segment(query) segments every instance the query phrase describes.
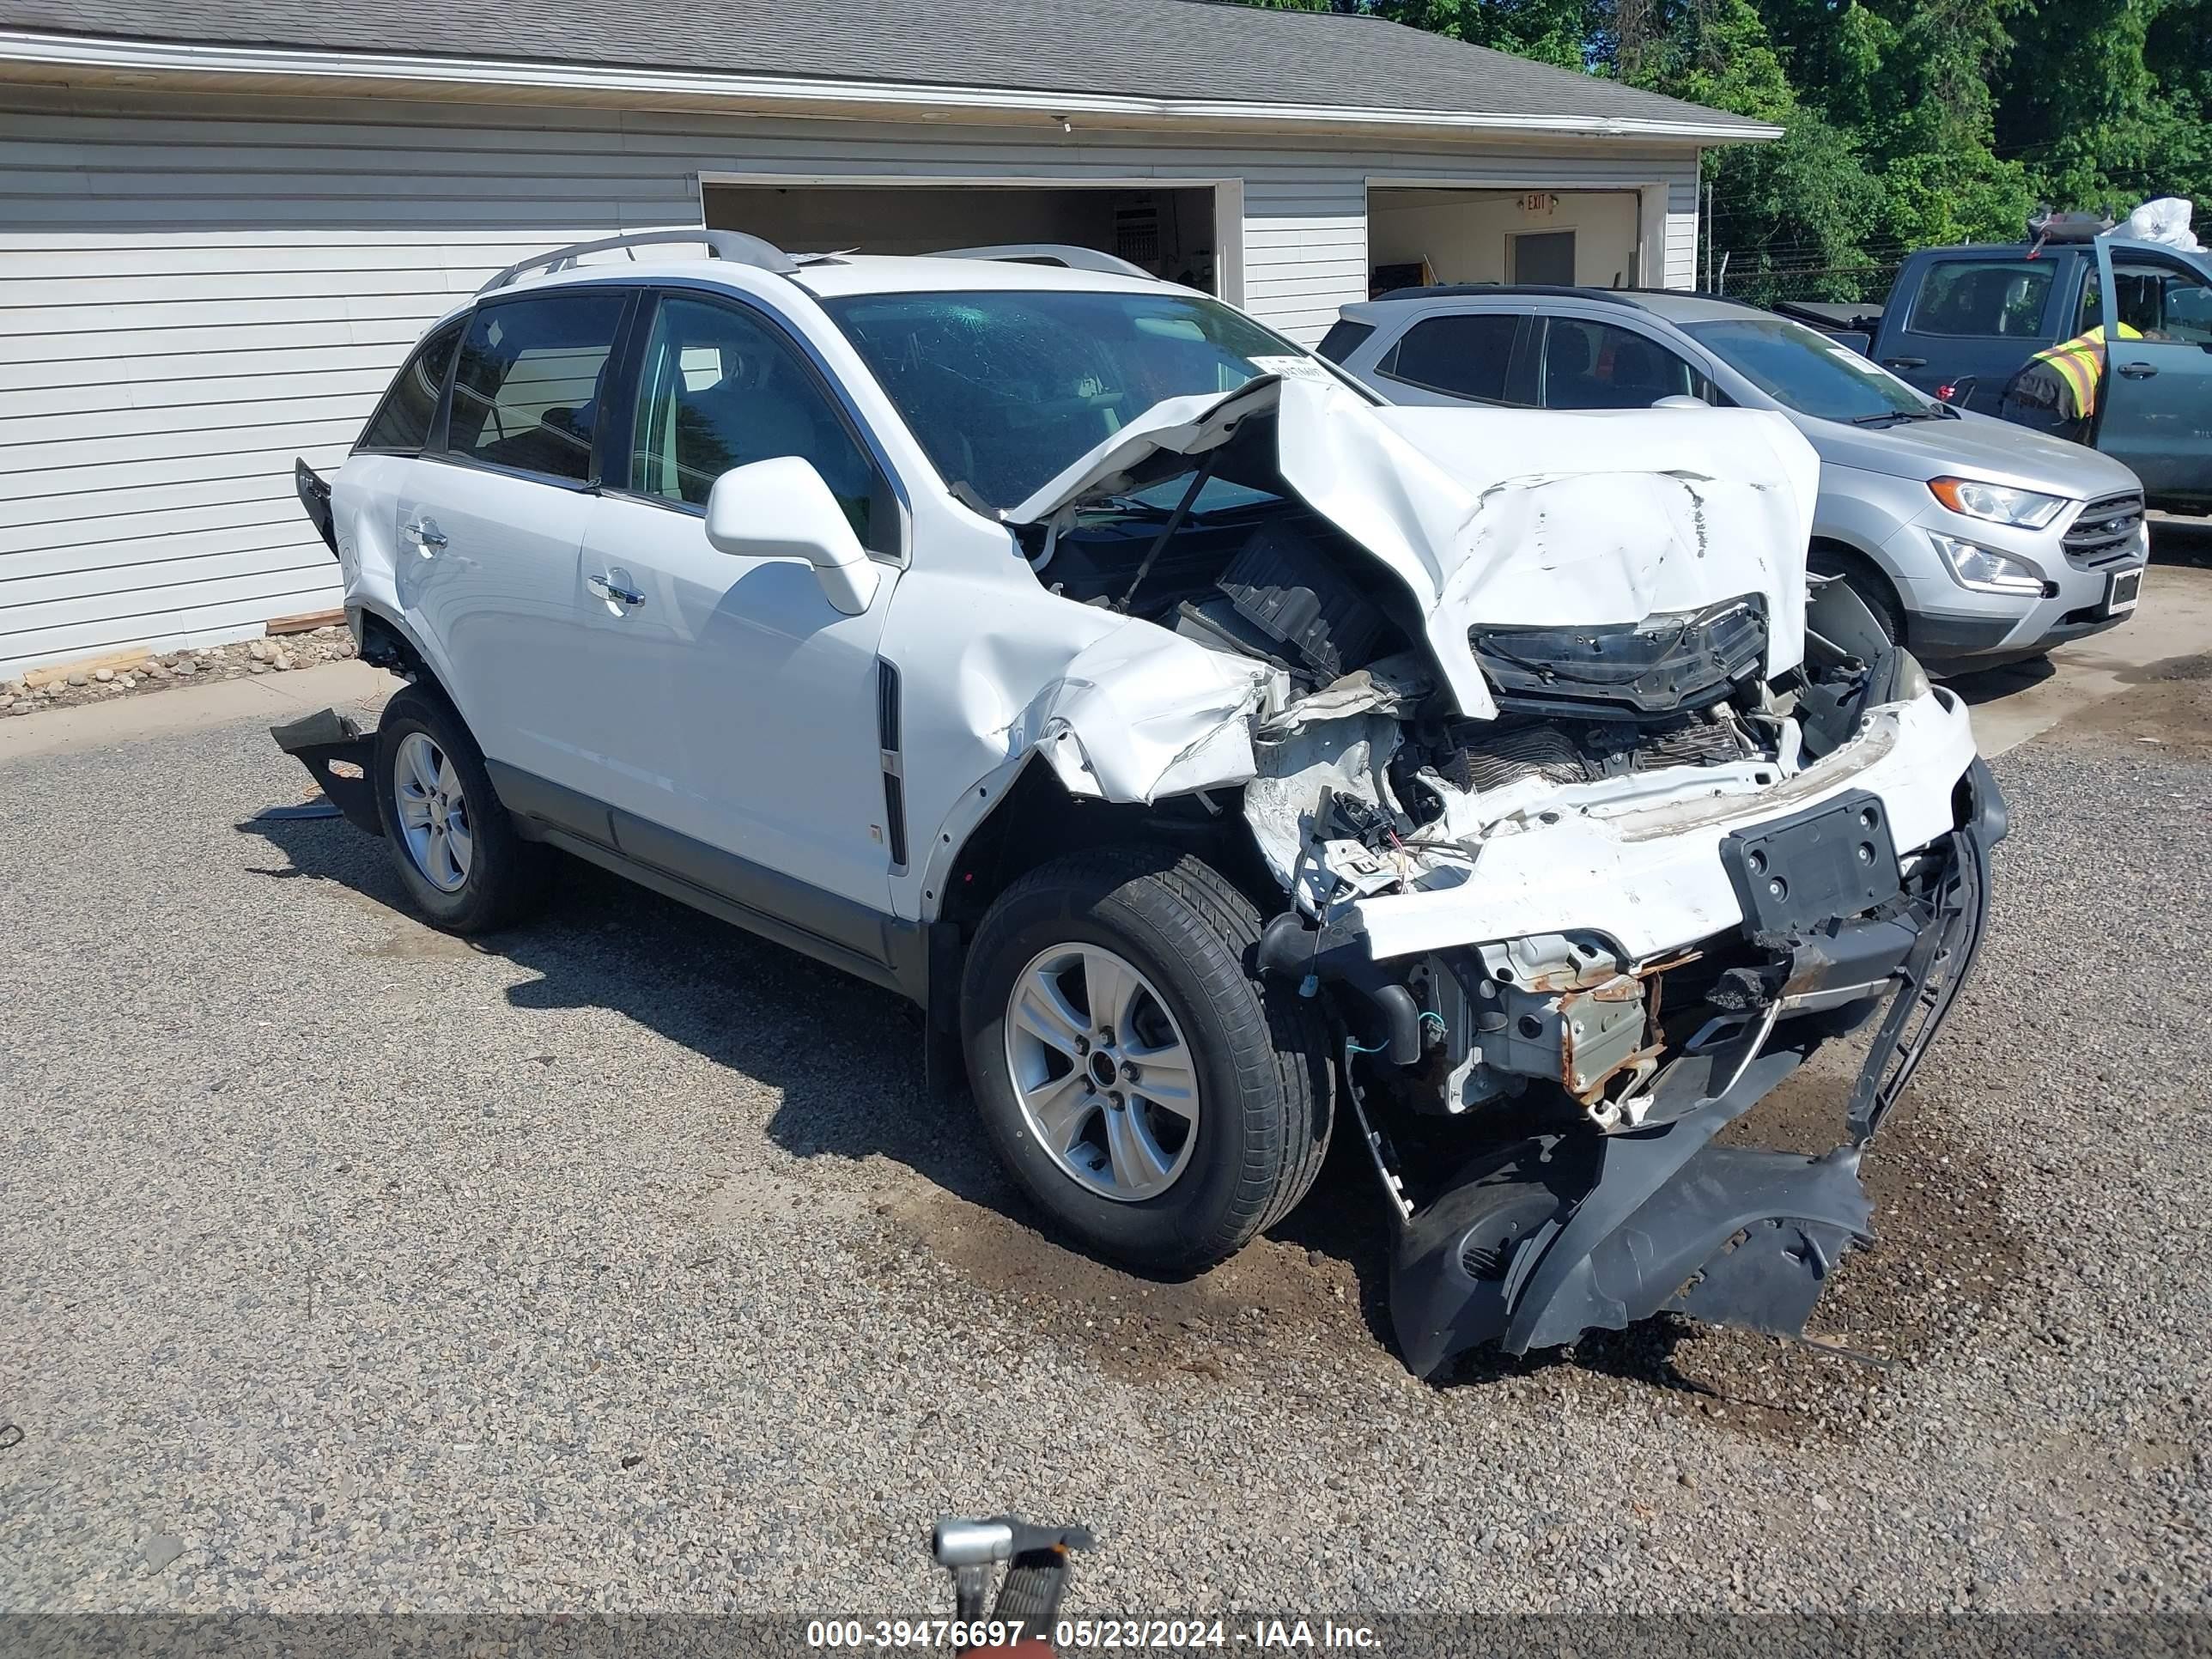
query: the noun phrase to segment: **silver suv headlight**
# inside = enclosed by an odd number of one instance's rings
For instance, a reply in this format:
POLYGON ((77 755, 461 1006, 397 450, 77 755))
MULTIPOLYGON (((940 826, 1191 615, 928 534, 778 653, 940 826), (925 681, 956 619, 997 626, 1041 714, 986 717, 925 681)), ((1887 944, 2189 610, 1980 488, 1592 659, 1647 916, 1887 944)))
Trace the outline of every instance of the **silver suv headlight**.
POLYGON ((2068 499, 1984 481, 1954 477, 1941 477, 1929 481, 1929 489, 1945 507, 1965 516, 2017 527, 2043 528, 2053 521, 2068 499))

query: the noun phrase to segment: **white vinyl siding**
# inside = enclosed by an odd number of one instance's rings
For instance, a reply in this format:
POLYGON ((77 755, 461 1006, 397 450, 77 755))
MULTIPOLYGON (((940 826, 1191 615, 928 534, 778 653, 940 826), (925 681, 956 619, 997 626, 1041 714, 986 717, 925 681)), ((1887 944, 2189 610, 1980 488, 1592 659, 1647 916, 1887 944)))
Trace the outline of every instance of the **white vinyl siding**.
POLYGON ((1697 161, 1691 147, 1611 143, 1373 149, 1359 140, 1060 131, 1054 121, 1000 127, 726 117, 709 113, 10 88, 0 89, 0 674, 118 647, 234 637, 273 617, 335 605, 337 571, 292 496, 293 457, 326 471, 341 462, 392 373, 428 325, 502 266, 534 251, 628 228, 701 222, 701 173, 927 179, 1241 181, 1243 224, 1231 289, 1255 315, 1309 343, 1367 286, 1366 185, 1413 177, 1523 188, 1668 187, 1667 280, 1687 281, 1697 161))

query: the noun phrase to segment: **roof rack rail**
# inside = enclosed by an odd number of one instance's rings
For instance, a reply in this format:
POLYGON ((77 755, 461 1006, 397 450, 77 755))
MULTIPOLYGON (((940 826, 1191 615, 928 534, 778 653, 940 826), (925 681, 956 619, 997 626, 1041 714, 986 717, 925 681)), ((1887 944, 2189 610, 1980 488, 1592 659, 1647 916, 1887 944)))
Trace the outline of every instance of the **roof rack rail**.
POLYGON ((549 273, 571 267, 584 256, 599 252, 666 244, 690 244, 705 246, 709 258, 745 264, 788 276, 799 269, 798 262, 781 249, 763 239, 744 233, 698 227, 646 230, 563 246, 514 264, 491 278, 477 291, 482 295, 507 286, 527 272, 544 266, 549 273))
POLYGON ((943 251, 931 257, 975 259, 1061 266, 1071 269, 1133 276, 1149 281, 1161 280, 1131 261, 1103 251, 1074 245, 1036 243, 972 247, 943 251))
POLYGON ((1586 299, 1630 306, 1638 303, 1629 295, 1637 290, 1560 284, 1460 283, 1416 286, 1391 289, 1371 297, 1371 302, 1415 301, 1431 299, 1537 296, 1586 299))

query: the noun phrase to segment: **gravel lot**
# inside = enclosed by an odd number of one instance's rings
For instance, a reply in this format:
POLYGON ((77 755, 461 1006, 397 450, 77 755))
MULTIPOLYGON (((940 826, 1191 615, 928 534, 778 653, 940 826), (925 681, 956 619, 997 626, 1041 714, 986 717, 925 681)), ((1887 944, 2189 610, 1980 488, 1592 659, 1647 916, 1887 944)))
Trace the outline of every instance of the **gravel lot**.
MULTIPOLYGON (((482 952, 405 919, 380 845, 335 822, 246 823, 305 783, 254 726, 0 768, 0 1417, 25 1432, 0 1458, 0 1608, 763 1608, 941 1613, 951 1599, 921 1541, 943 1510, 1084 1520, 1101 1535, 1066 1610, 2209 1608, 2212 1068, 2212 660, 2169 667, 1998 763, 2015 812, 1984 973, 1871 1159, 1884 1243, 1850 1262, 1819 1328, 1889 1363, 1878 1370, 1741 1335, 1653 1327, 1528 1363, 1477 1364, 1441 1389, 1408 1380, 1384 1343, 1377 1209, 1348 1155, 1282 1233, 1195 1284, 1146 1285, 1054 1248, 1026 1225, 965 1116, 926 1100, 913 1020, 893 999, 580 869, 548 920, 482 952)), ((1840 1127, 1835 1079, 1803 1083, 1764 1119, 1818 1146, 1840 1127)))

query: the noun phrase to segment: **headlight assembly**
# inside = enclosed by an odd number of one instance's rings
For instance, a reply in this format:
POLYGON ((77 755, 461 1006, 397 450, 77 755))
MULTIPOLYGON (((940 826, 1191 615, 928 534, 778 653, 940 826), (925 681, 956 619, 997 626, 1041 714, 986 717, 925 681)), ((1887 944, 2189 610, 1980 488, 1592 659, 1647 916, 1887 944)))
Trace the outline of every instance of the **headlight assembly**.
POLYGON ((1984 481, 1943 476, 1929 481, 1929 489, 1945 507, 1965 516, 2017 527, 2042 528, 2052 522, 2065 505, 2067 499, 1984 481))

